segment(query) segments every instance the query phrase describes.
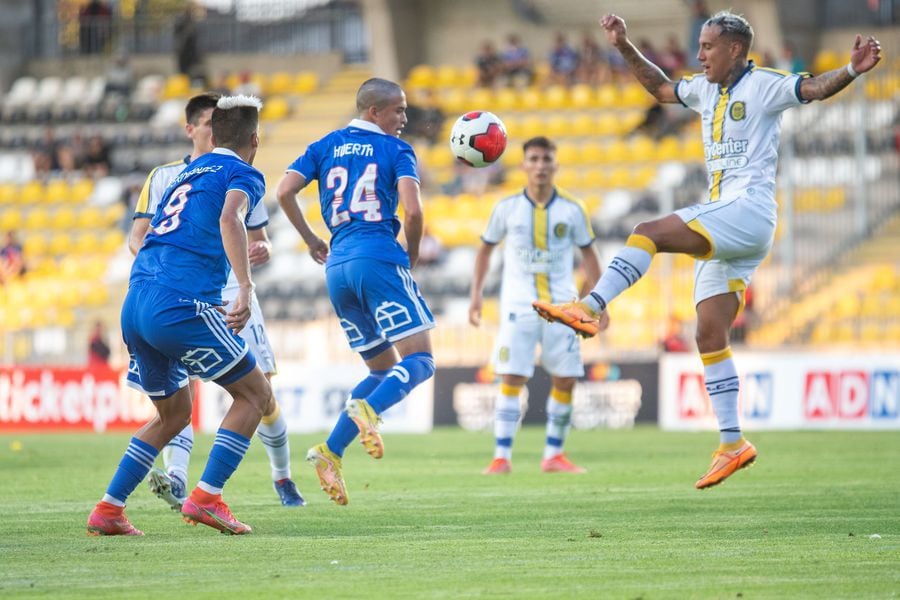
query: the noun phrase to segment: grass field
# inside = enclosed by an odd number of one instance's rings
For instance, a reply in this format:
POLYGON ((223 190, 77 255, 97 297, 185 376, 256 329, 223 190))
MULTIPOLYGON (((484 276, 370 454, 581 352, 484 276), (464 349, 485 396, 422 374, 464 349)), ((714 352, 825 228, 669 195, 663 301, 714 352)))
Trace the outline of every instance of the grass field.
MULTIPOLYGON (((251 536, 230 537, 184 524, 142 485, 129 500, 128 514, 144 538, 91 538, 84 535, 87 514, 102 494, 127 442, 127 435, 0 436, 0 598, 28 597, 425 598, 893 598, 900 595, 900 436, 896 433, 839 432, 758 433, 750 437, 761 451, 757 466, 739 473, 723 485, 700 493, 691 486, 705 468, 716 435, 663 433, 653 430, 572 432, 568 454, 591 471, 585 475, 542 474, 538 469, 543 432, 527 427, 517 438, 511 476, 480 476, 492 453, 492 437, 445 428, 427 436, 387 435, 385 459, 373 462, 355 443, 344 460, 351 504, 341 508, 328 501, 302 457, 318 436, 293 436, 294 474, 309 505, 293 510, 277 505, 261 443, 255 443, 225 493, 236 516, 255 527, 251 536)), ((212 438, 199 435, 191 475, 199 476, 212 438)))

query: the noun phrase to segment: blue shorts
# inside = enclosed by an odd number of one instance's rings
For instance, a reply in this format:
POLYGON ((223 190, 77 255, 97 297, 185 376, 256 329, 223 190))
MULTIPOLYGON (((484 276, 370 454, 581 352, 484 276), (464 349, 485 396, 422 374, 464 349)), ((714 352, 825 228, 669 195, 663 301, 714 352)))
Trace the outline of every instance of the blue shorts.
POLYGON ((421 294, 408 268, 395 264, 373 259, 354 259, 326 268, 326 279, 331 301, 351 348, 358 352, 363 352, 384 343, 402 339, 421 331, 432 329, 435 325, 433 316, 421 294))
POLYGON ((228 381, 234 381, 252 370, 256 364, 244 341, 227 328, 223 316, 209 303, 189 298, 175 290, 147 282, 139 282, 130 286, 122 307, 121 318, 122 335, 131 358, 127 378, 128 384, 155 399, 165 398, 187 385, 190 377, 213 380, 228 374, 228 381), (242 373, 229 373, 240 363, 242 373))

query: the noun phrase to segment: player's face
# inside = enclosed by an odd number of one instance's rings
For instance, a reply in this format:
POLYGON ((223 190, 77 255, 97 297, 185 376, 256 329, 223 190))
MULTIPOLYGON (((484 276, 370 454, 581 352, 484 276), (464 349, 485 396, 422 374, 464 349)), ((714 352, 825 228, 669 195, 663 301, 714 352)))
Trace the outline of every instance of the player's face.
POLYGON ((401 92, 402 93, 383 106, 374 110, 373 119, 375 124, 379 126, 385 133, 399 137, 407 122, 407 114, 406 116, 407 104, 405 94, 401 92))
POLYGON ((205 154, 212 151, 213 147, 211 123, 211 118, 214 108, 208 108, 203 111, 197 120, 196 124, 190 123, 186 125, 187 136, 192 140, 195 151, 199 154, 205 154))
POLYGON ((715 26, 703 26, 699 39, 699 49, 697 58, 709 83, 719 84, 724 83, 733 71, 735 62, 739 55, 740 45, 720 35, 721 27, 715 26))
POLYGON ((523 168, 527 177, 527 182, 529 187, 537 186, 552 185, 555 174, 558 168, 558 164, 556 160, 555 152, 549 149, 538 147, 531 147, 524 153, 523 168))

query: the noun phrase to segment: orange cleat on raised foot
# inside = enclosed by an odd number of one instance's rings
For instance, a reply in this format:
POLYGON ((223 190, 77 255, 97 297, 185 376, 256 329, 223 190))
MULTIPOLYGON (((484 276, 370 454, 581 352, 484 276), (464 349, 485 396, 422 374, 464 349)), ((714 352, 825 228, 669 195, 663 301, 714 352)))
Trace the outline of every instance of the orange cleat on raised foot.
POLYGON ((748 441, 744 439, 732 445, 737 447, 733 449, 719 447, 713 454, 712 464, 706 474, 695 483, 696 489, 705 489, 720 484, 728 477, 740 469, 752 466, 757 456, 757 449, 748 441))
POLYGON ((502 458, 494 458, 488 467, 483 470, 482 474, 488 475, 501 474, 507 474, 511 472, 511 463, 508 459, 502 458))
POLYGON ((572 302, 561 304, 557 304, 536 300, 532 304, 534 310, 544 319, 551 322, 557 322, 572 328, 580 337, 589 338, 595 336, 601 329, 600 317, 584 304, 580 302, 572 302))
POLYGON ((347 490, 342 475, 342 460, 328 448, 325 442, 310 449, 307 454, 306 460, 314 465, 316 473, 320 482, 321 489, 338 505, 346 505, 349 501, 347 490))
POLYGON ((222 499, 221 495, 212 495, 196 488, 182 505, 181 513, 184 521, 193 525, 200 523, 213 528, 224 534, 235 535, 249 534, 253 531, 250 526, 237 520, 231 512, 228 506, 222 499))
POLYGON ((384 444, 381 436, 377 428, 381 420, 369 403, 363 399, 351 399, 346 402, 345 411, 350 418, 356 425, 359 430, 360 441, 367 453, 376 460, 382 458, 384 453, 384 444))
POLYGON ((90 536, 105 536, 120 535, 143 536, 143 532, 133 527, 124 513, 124 507, 119 507, 109 503, 101 501, 95 507, 89 517, 87 524, 87 534, 90 536))
POLYGON ((542 460, 541 467, 542 471, 547 473, 556 472, 561 472, 582 474, 588 471, 584 468, 576 465, 569 460, 563 452, 548 459, 542 460))

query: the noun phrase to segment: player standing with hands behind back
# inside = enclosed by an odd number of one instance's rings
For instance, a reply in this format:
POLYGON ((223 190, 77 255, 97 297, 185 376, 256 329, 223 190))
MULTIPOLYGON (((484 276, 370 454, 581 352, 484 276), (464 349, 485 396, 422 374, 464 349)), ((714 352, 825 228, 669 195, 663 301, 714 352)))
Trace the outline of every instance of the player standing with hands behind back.
POLYGON ((754 272, 770 250, 776 226, 775 179, 781 115, 788 108, 832 96, 880 62, 880 45, 876 38, 856 36, 848 65, 814 77, 758 67, 747 58, 755 33, 744 17, 722 11, 706 21, 699 38, 698 60, 704 75, 687 76, 675 83, 641 54, 627 37, 625 23, 619 16, 605 15, 600 21, 609 42, 619 50, 639 82, 661 103, 679 102, 700 113, 709 181, 709 196, 704 203, 677 210, 673 215, 638 224, 590 294, 579 301, 560 305, 538 302, 533 306, 543 317, 566 324, 588 338, 598 331, 597 319, 614 299, 646 273, 656 252, 686 253, 696 258, 694 297, 697 314, 697 344, 704 367, 706 387, 719 423, 720 443, 709 469, 694 485, 700 490, 720 483, 736 471, 755 462, 757 449, 742 436, 738 408, 739 380, 729 344, 731 326, 743 306, 744 292, 754 272))
POLYGON ((306 459, 313 463, 323 489, 337 504, 347 504, 348 496, 342 473, 342 455, 357 434, 368 455, 381 459, 385 448, 377 428, 380 414, 402 400, 415 387, 432 376, 435 370, 428 330, 434 328, 434 320, 409 271, 417 262, 424 221, 414 150, 398 137, 406 123, 406 96, 398 84, 374 77, 360 85, 356 101, 359 117, 313 144, 290 166, 278 187, 277 196, 282 209, 309 247, 312 256, 318 263, 326 262, 326 278, 331 301, 352 349, 359 352, 369 369, 369 375, 355 387, 328 440, 310 449, 306 459), (332 234, 330 247, 310 229, 295 197, 312 179, 318 180, 321 213, 332 234), (408 244, 405 251, 396 239, 402 225, 396 213, 399 203, 404 209, 403 230, 408 244))

